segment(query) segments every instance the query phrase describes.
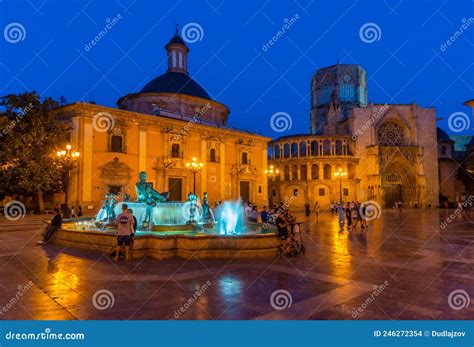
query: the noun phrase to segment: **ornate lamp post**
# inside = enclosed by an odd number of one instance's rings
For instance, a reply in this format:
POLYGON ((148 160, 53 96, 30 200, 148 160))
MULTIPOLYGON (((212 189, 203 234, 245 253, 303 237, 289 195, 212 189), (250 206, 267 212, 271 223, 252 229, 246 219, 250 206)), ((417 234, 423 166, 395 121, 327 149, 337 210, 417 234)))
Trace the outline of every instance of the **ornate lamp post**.
MULTIPOLYGON (((68 143, 65 150, 60 150, 56 152, 56 156, 61 160, 65 171, 65 203, 64 210, 68 212, 64 214, 69 214, 68 202, 68 192, 69 188, 70 172, 75 166, 77 159, 81 154, 77 151, 72 151, 72 146, 68 143)), ((67 219, 70 215, 65 216, 67 219)))
POLYGON ((335 172, 334 175, 337 178, 339 178, 340 184, 340 200, 339 200, 342 205, 342 178, 347 176, 347 172, 342 170, 343 169, 339 168, 338 171, 335 172))
MULTIPOLYGON (((276 177, 278 176, 280 171, 272 165, 270 165, 269 168, 264 170, 265 175, 269 178, 269 181, 272 181, 274 177, 276 177)), ((270 187, 268 187, 269 192, 269 196, 268 201, 269 199, 269 204, 271 204, 270 187)))
POLYGON ((202 162, 198 162, 197 158, 195 157, 193 157, 191 162, 187 162, 186 165, 187 168, 193 172, 193 194, 196 195, 196 173, 201 171, 204 165, 202 162))
POLYGON ((271 164, 269 168, 264 170, 264 172, 267 176, 271 180, 275 177, 279 175, 279 169, 274 168, 273 164, 272 166, 271 164))

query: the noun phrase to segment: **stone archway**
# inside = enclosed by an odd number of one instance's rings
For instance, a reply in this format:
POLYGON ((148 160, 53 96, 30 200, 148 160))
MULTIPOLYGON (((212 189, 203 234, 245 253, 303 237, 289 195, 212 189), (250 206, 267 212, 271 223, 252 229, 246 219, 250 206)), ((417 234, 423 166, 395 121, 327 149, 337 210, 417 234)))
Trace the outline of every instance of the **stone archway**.
POLYGON ((411 206, 416 199, 416 179, 415 175, 410 168, 407 168, 399 163, 392 165, 385 170, 382 175, 382 202, 385 208, 392 208, 396 202, 402 202, 404 206, 411 206))

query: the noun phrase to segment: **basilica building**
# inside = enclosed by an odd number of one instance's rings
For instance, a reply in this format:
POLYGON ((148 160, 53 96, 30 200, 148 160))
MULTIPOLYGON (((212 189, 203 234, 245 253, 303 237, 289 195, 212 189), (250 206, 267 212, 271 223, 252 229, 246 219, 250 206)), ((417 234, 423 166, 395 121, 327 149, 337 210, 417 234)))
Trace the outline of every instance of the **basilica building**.
POLYGON ((392 207, 397 202, 402 202, 407 207, 437 207, 439 198, 438 153, 436 114, 434 108, 424 108, 416 104, 368 104, 367 99, 366 74, 363 68, 357 65, 345 64, 337 64, 317 70, 312 80, 310 120, 310 134, 301 134, 281 137, 269 143, 269 164, 280 169, 280 174, 270 180, 270 198, 278 201, 293 195, 295 205, 303 206, 306 200, 313 205, 317 200, 321 207, 339 201, 341 196, 344 202, 355 200, 362 202, 369 200, 375 201, 382 207, 392 207))
POLYGON ((227 106, 211 98, 204 88, 191 78, 188 72, 188 59, 189 49, 177 32, 165 47, 168 57, 168 68, 166 72, 146 84, 140 92, 126 95, 117 100, 118 108, 114 108, 80 102, 60 107, 55 111, 59 117, 68 119, 72 124, 71 147, 80 153, 75 168, 70 172, 69 197, 70 204, 80 204, 85 208, 95 210, 100 207, 106 193, 128 194, 135 200, 135 185, 140 171, 146 171, 154 189, 160 192, 169 192, 171 200, 185 200, 188 193, 194 191, 200 197, 207 191, 210 202, 240 198, 252 201, 262 206, 268 202, 267 177, 264 172, 267 167, 267 150, 269 138, 229 128, 227 124, 230 111, 227 106), (193 170, 192 161, 203 164, 197 166, 197 170, 193 170))

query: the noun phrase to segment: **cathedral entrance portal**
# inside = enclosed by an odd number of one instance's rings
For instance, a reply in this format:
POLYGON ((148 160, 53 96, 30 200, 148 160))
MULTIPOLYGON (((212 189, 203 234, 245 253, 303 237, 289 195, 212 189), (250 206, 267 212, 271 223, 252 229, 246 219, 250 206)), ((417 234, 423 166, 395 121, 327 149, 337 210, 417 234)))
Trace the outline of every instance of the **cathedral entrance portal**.
POLYGON ((395 204, 395 203, 400 201, 403 202, 402 192, 402 188, 401 184, 387 184, 383 186, 384 193, 385 197, 384 202, 386 208, 392 208, 395 204))

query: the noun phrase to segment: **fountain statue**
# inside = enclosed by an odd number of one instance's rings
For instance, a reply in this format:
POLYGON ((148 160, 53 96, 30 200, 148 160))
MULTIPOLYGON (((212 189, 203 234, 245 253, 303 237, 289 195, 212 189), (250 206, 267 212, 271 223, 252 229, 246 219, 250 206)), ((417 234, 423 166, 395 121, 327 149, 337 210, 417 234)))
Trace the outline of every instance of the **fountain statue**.
POLYGON ((147 172, 143 171, 139 173, 139 182, 136 183, 137 202, 145 202, 148 200, 152 200, 155 202, 163 202, 168 200, 169 194, 165 193, 161 194, 154 190, 151 183, 147 182, 147 172))

